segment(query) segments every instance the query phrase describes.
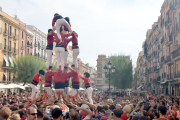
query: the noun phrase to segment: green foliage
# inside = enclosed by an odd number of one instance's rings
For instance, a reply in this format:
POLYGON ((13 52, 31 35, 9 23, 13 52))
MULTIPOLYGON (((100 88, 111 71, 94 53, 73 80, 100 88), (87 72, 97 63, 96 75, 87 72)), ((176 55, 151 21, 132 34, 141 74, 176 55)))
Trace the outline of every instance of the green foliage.
MULTIPOLYGON (((107 61, 106 65, 108 62, 109 61, 111 61, 113 66, 114 64, 116 69, 115 70, 114 76, 111 80, 110 82, 112 83, 110 84, 119 89, 122 89, 131 88, 131 84, 133 79, 133 72, 132 61, 128 60, 130 59, 126 57, 128 56, 116 55, 111 56, 109 59, 107 59, 106 63, 107 61)), ((109 85, 109 81, 107 80, 106 81, 109 85)))
MULTIPOLYGON (((26 83, 30 83, 33 79, 34 75, 41 69, 45 70, 46 68, 45 62, 41 59, 37 57, 28 55, 29 56, 23 56, 16 58, 16 62, 14 62, 14 66, 11 66, 11 71, 14 73, 16 73, 16 82, 23 82, 25 86, 26 83)), ((42 76, 43 81, 44 80, 44 76, 42 76)))

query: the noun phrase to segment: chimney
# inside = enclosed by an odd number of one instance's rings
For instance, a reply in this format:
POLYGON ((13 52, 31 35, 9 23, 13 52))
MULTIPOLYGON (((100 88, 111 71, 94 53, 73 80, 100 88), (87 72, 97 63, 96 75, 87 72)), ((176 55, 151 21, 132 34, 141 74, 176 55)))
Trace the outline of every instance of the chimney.
POLYGON ((2 11, 2 7, 0 5, 0 11, 2 11))

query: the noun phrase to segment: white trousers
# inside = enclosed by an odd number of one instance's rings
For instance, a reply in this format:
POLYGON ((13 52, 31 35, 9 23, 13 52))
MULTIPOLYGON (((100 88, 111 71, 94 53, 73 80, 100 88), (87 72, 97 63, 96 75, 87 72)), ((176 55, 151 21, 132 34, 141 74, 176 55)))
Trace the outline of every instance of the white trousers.
POLYGON ((52 91, 51 87, 44 87, 44 89, 47 93, 49 101, 50 100, 52 99, 52 91), (50 97, 50 98, 49 99, 49 97, 50 97))
POLYGON ((34 84, 30 84, 30 86, 32 90, 32 93, 31 93, 31 98, 34 98, 34 95, 36 99, 37 97, 39 97, 40 92, 39 89, 37 88, 37 86, 34 85, 34 84), (36 96, 35 96, 35 93, 36 93, 36 96), (36 93, 37 92, 37 93, 36 93))
POLYGON ((88 87, 90 88, 87 88, 85 92, 87 95, 88 99, 91 104, 93 104, 92 95, 92 91, 93 91, 92 87, 88 87))
POLYGON ((66 96, 69 94, 70 90, 70 88, 69 87, 65 87, 64 91, 66 96))
POLYGON ((46 68, 50 69, 49 68, 50 64, 51 66, 52 58, 52 50, 50 50, 46 49, 47 57, 46 68))
POLYGON ((67 59, 68 55, 68 51, 65 51, 64 56, 64 64, 68 63, 67 59))
POLYGON ((75 49, 73 49, 73 62, 75 66, 75 68, 78 68, 78 63, 77 58, 79 54, 79 48, 75 49))
POLYGON ((71 88, 70 95, 73 97, 78 93, 78 89, 71 88))
POLYGON ((59 68, 59 64, 61 61, 61 69, 63 72, 64 68, 64 56, 65 48, 63 47, 56 47, 55 49, 55 53, 57 57, 57 68, 59 68))
POLYGON ((57 19, 56 22, 56 30, 58 38, 61 39, 60 31, 60 27, 63 25, 67 27, 70 33, 71 31, 72 33, 72 30, 70 26, 66 20, 62 18, 63 19, 57 19))

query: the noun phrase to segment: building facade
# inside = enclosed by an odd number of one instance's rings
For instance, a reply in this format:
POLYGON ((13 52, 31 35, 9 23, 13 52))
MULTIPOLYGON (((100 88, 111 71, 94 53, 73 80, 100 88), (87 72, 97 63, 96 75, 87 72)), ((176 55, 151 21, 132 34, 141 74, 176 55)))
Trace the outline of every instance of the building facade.
POLYGON ((19 28, 19 21, 10 16, 4 12, 3 13, 1 6, 0 8, 0 82, 7 83, 8 83, 12 82, 15 78, 15 74, 10 71, 9 67, 12 66, 13 66, 13 62, 18 55, 18 50, 19 28))
MULTIPOLYGON (((178 0, 165 0, 162 5, 161 10, 160 9, 161 14, 158 18, 157 22, 155 22, 152 26, 152 28, 147 31, 146 35, 146 39, 143 44, 143 51, 144 49, 143 56, 145 57, 145 61, 140 62, 143 63, 141 64, 147 63, 146 70, 147 78, 145 81, 146 84, 144 86, 147 91, 156 94, 162 93, 172 95, 180 95, 180 73, 179 75, 180 63, 179 45, 180 41, 180 1, 178 0)), ((141 69, 137 71, 141 72, 141 69)))
POLYGON ((45 62, 47 59, 46 49, 47 43, 47 35, 34 26, 30 25, 27 25, 27 29, 33 33, 34 37, 32 41, 33 49, 32 55, 37 56, 40 58, 42 58, 45 62))

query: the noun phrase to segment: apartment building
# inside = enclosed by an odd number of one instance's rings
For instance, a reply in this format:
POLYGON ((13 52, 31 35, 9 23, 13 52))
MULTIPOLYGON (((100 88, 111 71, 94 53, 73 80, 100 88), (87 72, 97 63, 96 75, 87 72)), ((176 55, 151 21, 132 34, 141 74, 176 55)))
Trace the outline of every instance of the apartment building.
POLYGON ((8 83, 12 82, 15 78, 15 74, 10 71, 9 67, 12 66, 13 66, 13 62, 18 55, 18 50, 19 28, 19 21, 10 16, 4 12, 3 13, 1 6, 0 8, 0 82, 7 83, 8 83))
POLYGON ((25 26, 27 27, 27 29, 33 33, 34 37, 32 41, 33 49, 32 55, 37 56, 41 58, 45 61, 47 60, 46 48, 47 42, 47 35, 40 30, 34 26, 30 25, 25 26))
MULTIPOLYGON (((161 10, 160 9, 161 14, 158 18, 157 22, 155 22, 152 26, 152 28, 147 31, 146 36, 146 40, 145 40, 143 45, 144 55, 146 60, 141 63, 147 62, 147 67, 146 65, 147 73, 147 80, 145 80, 145 90, 157 94, 161 93, 173 95, 180 95, 180 81, 179 68, 180 56, 179 52, 180 32, 180 1, 178 0, 165 0, 162 5, 161 10)), ((141 70, 138 71, 141 72, 141 70)))
MULTIPOLYGON (((89 67, 89 63, 86 63, 86 64, 82 62, 80 58, 78 58, 78 69, 80 74, 83 75, 84 75, 85 72, 88 72, 90 74, 90 78, 89 79, 92 86, 94 85, 94 81, 96 77, 96 72, 95 68, 94 68, 90 66, 89 67)), ((80 87, 85 87, 83 83, 83 81, 84 80, 80 79, 80 84, 81 82, 80 87)))

